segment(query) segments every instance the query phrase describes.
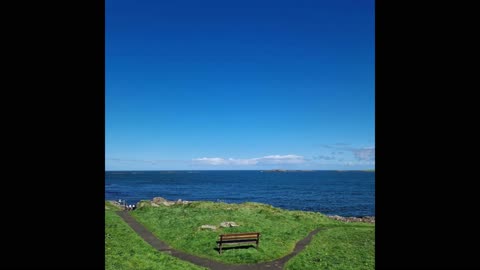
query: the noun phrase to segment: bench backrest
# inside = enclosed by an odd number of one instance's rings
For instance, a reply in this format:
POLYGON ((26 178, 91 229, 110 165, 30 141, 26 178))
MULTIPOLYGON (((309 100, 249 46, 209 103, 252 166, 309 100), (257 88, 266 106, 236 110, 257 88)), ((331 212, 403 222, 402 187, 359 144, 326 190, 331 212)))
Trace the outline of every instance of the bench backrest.
POLYGON ((220 235, 220 241, 229 240, 235 240, 254 239, 259 239, 260 233, 256 232, 251 232, 253 233, 242 233, 228 234, 224 234, 220 235))

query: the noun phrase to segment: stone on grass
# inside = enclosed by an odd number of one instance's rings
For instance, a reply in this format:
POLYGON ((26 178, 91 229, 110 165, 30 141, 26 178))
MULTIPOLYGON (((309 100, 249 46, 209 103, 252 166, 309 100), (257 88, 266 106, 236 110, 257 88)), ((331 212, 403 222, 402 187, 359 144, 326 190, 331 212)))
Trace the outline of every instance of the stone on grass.
POLYGON ((216 226, 212 225, 203 225, 199 228, 204 229, 210 229, 215 230, 218 228, 216 226))
POLYGON ((226 227, 235 227, 240 226, 234 222, 230 222, 232 221, 228 222, 222 222, 220 225, 220 226, 225 228, 226 227))

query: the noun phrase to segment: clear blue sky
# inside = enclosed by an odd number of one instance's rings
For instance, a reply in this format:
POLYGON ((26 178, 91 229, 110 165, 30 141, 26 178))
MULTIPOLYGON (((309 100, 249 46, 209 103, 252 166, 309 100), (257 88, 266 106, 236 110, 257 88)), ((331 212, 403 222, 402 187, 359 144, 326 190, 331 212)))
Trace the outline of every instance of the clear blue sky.
POLYGON ((375 152, 374 1, 351 0, 314 1, 142 1, 106 0, 106 127, 105 154, 106 170, 243 169, 373 169, 375 162, 375 152))

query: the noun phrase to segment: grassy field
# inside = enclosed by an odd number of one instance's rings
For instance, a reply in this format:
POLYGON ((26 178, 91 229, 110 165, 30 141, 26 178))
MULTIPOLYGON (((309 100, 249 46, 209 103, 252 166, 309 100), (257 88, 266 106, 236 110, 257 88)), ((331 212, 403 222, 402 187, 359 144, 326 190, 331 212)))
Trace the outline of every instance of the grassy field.
POLYGON ((154 233, 158 237, 174 248, 197 256, 231 264, 256 263, 274 260, 282 257, 292 252, 296 242, 307 236, 309 232, 317 228, 327 228, 318 233, 304 251, 287 263, 286 269, 374 269, 374 225, 363 223, 348 223, 332 220, 319 213, 283 210, 267 205, 254 203, 232 204, 205 202, 195 202, 191 204, 141 208, 131 212, 136 219, 154 233), (215 241, 220 233, 251 232, 257 231, 262 234, 259 249, 249 248, 225 249, 222 255, 218 254, 215 241), (201 225, 214 225, 218 227, 222 221, 234 221, 241 227, 221 228, 215 231, 199 229, 201 225))
POLYGON ((117 215, 113 212, 117 207, 106 202, 105 217, 105 269, 110 270, 121 270, 125 269, 134 270, 149 270, 198 270, 205 269, 157 251, 142 239, 117 215))
POLYGON ((325 231, 316 235, 306 249, 286 263, 285 269, 290 270, 319 269, 357 270, 364 269, 374 269, 375 257, 375 234, 374 227, 356 226, 341 226, 337 227, 332 227, 325 231))

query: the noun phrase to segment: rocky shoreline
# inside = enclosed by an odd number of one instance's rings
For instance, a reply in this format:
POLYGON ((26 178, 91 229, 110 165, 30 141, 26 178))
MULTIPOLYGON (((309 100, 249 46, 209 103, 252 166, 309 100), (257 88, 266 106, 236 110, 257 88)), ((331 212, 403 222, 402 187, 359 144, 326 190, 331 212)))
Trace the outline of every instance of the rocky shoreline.
POLYGON ((177 204, 188 204, 192 202, 190 201, 184 201, 181 199, 176 200, 178 201, 169 201, 161 197, 156 197, 149 201, 145 200, 137 203, 137 207, 140 208, 146 206, 150 206, 157 207, 161 205, 168 206, 174 205, 177 204))
POLYGON ((375 216, 354 217, 344 217, 336 215, 330 216, 327 215, 327 217, 335 220, 346 222, 360 222, 375 223, 375 216))

